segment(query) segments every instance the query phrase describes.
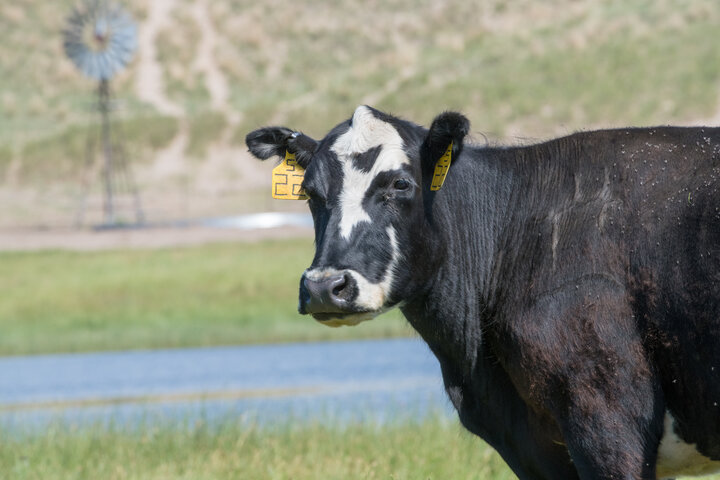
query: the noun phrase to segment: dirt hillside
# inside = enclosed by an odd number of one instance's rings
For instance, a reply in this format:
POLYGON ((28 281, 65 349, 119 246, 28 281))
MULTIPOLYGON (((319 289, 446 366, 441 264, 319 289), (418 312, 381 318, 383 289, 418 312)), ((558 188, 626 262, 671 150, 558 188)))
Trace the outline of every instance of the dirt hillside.
MULTIPOLYGON (((229 0, 128 0, 124 2, 138 23, 138 50, 129 67, 114 79, 116 131, 122 132, 133 173, 140 188, 145 216, 153 222, 274 210, 304 211, 301 202, 275 202, 267 194, 271 165, 250 160, 243 141, 247 131, 266 124, 284 124, 319 137, 364 102, 426 125, 443 109, 460 109, 472 120, 475 140, 508 143, 532 141, 581 129, 622 125, 679 124, 720 124, 720 60, 715 39, 720 25, 720 2, 700 0, 688 4, 679 0, 584 2, 569 0, 535 1, 357 2, 312 2, 229 0)), ((7 232, 64 229, 75 225, 84 178, 90 187, 86 199, 85 225, 102 222, 101 158, 97 154, 90 169, 86 165, 88 132, 96 118, 93 108, 95 83, 79 74, 63 55, 60 33, 74 0, 28 0, 0 5, 0 185, 0 238, 7 232)), ((132 221, 131 201, 119 194, 117 209, 123 220, 132 221)))

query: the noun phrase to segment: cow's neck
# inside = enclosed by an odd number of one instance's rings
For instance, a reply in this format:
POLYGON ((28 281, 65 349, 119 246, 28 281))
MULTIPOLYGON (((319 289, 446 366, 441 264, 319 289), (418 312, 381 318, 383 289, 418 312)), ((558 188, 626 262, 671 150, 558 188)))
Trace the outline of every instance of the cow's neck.
POLYGON ((510 216, 513 175, 503 169, 508 164, 480 150, 470 150, 453 166, 454 183, 448 178, 444 187, 450 189, 433 204, 435 222, 429 227, 423 242, 431 249, 423 254, 433 259, 433 252, 442 252, 425 290, 401 307, 406 317, 427 343, 440 362, 446 390, 464 425, 490 443, 511 463, 518 460, 510 455, 511 446, 518 436, 528 435, 527 410, 493 351, 491 330, 497 325, 498 291, 496 266, 503 250, 501 239, 510 216), (514 419, 512 424, 505 424, 506 419, 514 419))
POLYGON ((426 288, 403 309, 409 321, 430 345, 443 345, 458 362, 468 365, 467 361, 476 357, 482 342, 483 322, 490 318, 497 294, 493 271, 496 260, 501 253, 499 238, 509 216, 507 212, 512 190, 512 176, 502 170, 502 163, 478 149, 467 149, 453 166, 454 182, 449 178, 432 205, 432 221, 428 224, 425 239, 432 239, 424 256, 438 259, 426 288))

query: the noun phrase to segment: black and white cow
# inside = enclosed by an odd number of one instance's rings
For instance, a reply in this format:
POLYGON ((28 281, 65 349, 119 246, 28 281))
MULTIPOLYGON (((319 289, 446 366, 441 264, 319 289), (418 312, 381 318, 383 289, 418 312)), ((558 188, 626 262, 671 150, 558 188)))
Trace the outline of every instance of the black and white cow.
POLYGON ((252 154, 261 159, 293 153, 305 172, 303 183, 314 220, 316 251, 312 264, 301 277, 299 310, 328 325, 353 325, 398 306, 440 361, 446 390, 464 426, 493 446, 521 479, 650 479, 703 474, 720 469, 720 128, 679 128, 625 129, 578 133, 536 145, 497 148, 464 144, 470 123, 459 113, 442 113, 428 129, 363 106, 319 141, 279 126, 250 132, 246 140, 252 154), (437 162, 449 146, 452 160, 444 185, 437 192, 430 188, 437 162))

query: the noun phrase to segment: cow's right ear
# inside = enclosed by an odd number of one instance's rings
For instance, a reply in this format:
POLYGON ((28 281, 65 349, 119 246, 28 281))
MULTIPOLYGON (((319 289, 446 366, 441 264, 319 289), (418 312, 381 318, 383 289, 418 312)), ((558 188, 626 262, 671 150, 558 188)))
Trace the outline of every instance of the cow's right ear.
POLYGON ((423 179, 430 182, 431 190, 439 190, 443 183, 453 160, 459 156, 462 150, 464 139, 470 130, 470 121, 463 115, 456 112, 445 112, 435 117, 420 149, 423 179))
POLYGON ((317 141, 308 136, 285 127, 266 127, 255 130, 246 135, 246 143, 251 154, 257 158, 263 160, 275 156, 283 158, 287 152, 294 153, 298 164, 304 168, 309 164, 313 153, 317 145, 317 141))

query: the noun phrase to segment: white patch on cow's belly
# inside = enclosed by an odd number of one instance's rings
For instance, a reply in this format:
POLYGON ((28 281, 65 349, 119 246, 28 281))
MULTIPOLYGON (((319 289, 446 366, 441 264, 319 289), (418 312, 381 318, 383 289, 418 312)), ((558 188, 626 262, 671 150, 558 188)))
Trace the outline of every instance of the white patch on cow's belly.
POLYGON ((664 424, 664 433, 658 451, 658 457, 656 471, 658 479, 666 479, 681 476, 701 476, 720 471, 720 462, 709 459, 698 452, 695 445, 686 443, 674 432, 674 419, 668 410, 665 415, 664 424))
POLYGON ((409 160, 404 152, 402 139, 396 129, 390 124, 375 117, 367 107, 359 106, 353 116, 352 125, 345 133, 337 138, 331 149, 337 156, 342 165, 343 171, 343 186, 340 195, 340 207, 341 211, 340 226, 340 234, 345 240, 349 239, 354 227, 361 222, 371 222, 370 216, 361 205, 372 182, 380 172, 398 169, 404 164, 409 164, 409 160), (353 156, 363 153, 378 146, 382 148, 369 173, 356 169, 353 163, 353 156))

